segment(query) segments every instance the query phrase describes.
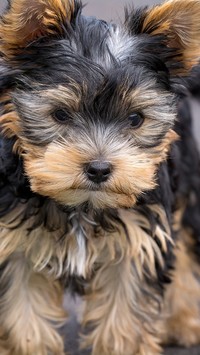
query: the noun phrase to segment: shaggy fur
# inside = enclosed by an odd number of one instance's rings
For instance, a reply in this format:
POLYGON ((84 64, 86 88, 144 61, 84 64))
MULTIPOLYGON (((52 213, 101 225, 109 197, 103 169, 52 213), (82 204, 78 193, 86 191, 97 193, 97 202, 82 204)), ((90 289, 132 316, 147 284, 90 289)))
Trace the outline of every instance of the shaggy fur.
POLYGON ((92 348, 92 355, 160 355, 162 344, 174 342, 188 346, 200 343, 199 285, 200 235, 200 176, 199 157, 192 133, 192 124, 188 98, 189 92, 198 96, 200 71, 198 65, 200 53, 200 2, 196 0, 172 0, 151 9, 126 10, 124 23, 118 25, 82 16, 82 4, 77 0, 11 0, 0 22, 0 255, 0 355, 64 355, 63 341, 57 329, 66 319, 62 299, 66 286, 82 293, 86 303, 83 319, 84 332, 82 346, 92 348))

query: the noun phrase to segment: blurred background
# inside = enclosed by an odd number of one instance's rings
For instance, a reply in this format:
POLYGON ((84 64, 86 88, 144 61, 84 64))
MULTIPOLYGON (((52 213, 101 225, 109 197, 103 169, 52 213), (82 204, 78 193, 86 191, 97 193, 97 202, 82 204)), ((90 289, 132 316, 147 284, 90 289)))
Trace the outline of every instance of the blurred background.
POLYGON ((104 0, 92 0, 84 1, 82 2, 86 4, 84 11, 85 14, 92 16, 96 16, 103 19, 110 20, 117 20, 122 17, 124 9, 124 6, 130 5, 135 7, 139 6, 143 6, 155 4, 160 2, 162 1, 156 0, 104 0))
MULTIPOLYGON (((83 4, 85 4, 85 8, 84 13, 88 15, 97 16, 100 18, 108 20, 113 19, 117 19, 123 12, 124 5, 131 3, 134 3, 135 6, 143 6, 151 4, 153 4, 161 2, 162 1, 156 0, 155 1, 149 0, 82 0, 83 4)), ((3 9, 7 1, 8 0, 0 0, 0 11, 3 9)), ((33 0, 29 0, 30 2, 33 0)))
MULTIPOLYGON (((134 7, 156 4, 162 1, 156 0, 90 0, 86 1, 82 0, 85 5, 84 10, 84 14, 91 16, 95 16, 102 19, 109 20, 113 20, 118 22, 123 19, 124 9, 124 5, 131 6, 136 6, 134 7)), ((71 355, 89 355, 91 352, 78 351, 78 339, 79 327, 77 321, 77 317, 76 312, 80 305, 81 300, 73 300, 67 295, 65 301, 67 309, 70 315, 70 320, 67 326, 62 329, 62 333, 65 334, 66 342, 66 347, 69 351, 71 355)), ((172 347, 165 350, 165 355, 200 355, 200 348, 185 349, 175 348, 172 347)), ((193 101, 192 103, 192 107, 194 118, 194 129, 199 146, 200 148, 200 140, 198 132, 200 132, 200 120, 198 119, 200 110, 200 106, 197 102, 193 101)), ((0 0, 0 13, 2 12, 6 5, 7 0, 0 0)), ((28 0, 31 2, 32 0, 28 0)))

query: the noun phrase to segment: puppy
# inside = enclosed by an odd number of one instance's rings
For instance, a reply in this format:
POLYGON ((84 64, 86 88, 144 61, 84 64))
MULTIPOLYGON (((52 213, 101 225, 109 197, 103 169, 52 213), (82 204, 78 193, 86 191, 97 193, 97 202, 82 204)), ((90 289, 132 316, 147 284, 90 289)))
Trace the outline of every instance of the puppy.
POLYGON ((0 176, 0 286, 0 355, 31 355, 64 354, 63 340, 57 329, 65 322, 66 315, 62 305, 64 290, 70 285, 82 292, 86 303, 83 319, 84 334, 81 345, 90 348, 93 355, 160 355, 162 344, 171 342, 187 346, 200 343, 200 286, 198 280, 200 273, 199 229, 200 193, 199 158, 192 132, 187 93, 192 86, 190 70, 198 64, 200 53, 200 0, 172 0, 152 8, 126 10, 124 23, 117 25, 82 15, 82 3, 77 0, 11 0, 0 22, 0 127, 1 131, 0 176))

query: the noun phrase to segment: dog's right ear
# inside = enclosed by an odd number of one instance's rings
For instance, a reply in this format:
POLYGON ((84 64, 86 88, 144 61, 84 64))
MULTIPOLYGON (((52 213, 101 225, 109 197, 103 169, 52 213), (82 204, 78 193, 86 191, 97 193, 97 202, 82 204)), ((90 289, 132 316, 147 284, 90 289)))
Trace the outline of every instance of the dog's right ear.
POLYGON ((0 37, 1 41, 0 45, 1 49, 4 53, 9 54, 18 49, 26 47, 27 45, 41 37, 45 37, 52 36, 61 35, 68 22, 69 24, 75 13, 78 5, 80 5, 79 1, 75 0, 10 0, 9 8, 2 17, 0 23, 0 37))

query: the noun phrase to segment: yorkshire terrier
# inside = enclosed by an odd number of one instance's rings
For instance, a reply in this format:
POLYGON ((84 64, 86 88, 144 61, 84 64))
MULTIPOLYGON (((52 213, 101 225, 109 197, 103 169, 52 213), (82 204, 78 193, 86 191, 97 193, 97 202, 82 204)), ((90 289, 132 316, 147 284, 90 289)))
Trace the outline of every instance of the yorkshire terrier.
POLYGON ((200 170, 199 157, 193 136, 190 110, 187 96, 199 72, 198 64, 200 56, 200 0, 171 0, 153 8, 125 9, 125 23, 118 25, 82 15, 82 3, 77 0, 10 0, 0 22, 0 125, 1 129, 0 176, 0 270, 0 355, 64 355, 63 339, 58 330, 67 317, 63 308, 63 295, 67 286, 82 292, 85 302, 82 325, 84 330, 82 346, 91 349, 93 355, 154 355, 162 353, 162 344, 173 343, 188 346, 200 343, 200 170))

